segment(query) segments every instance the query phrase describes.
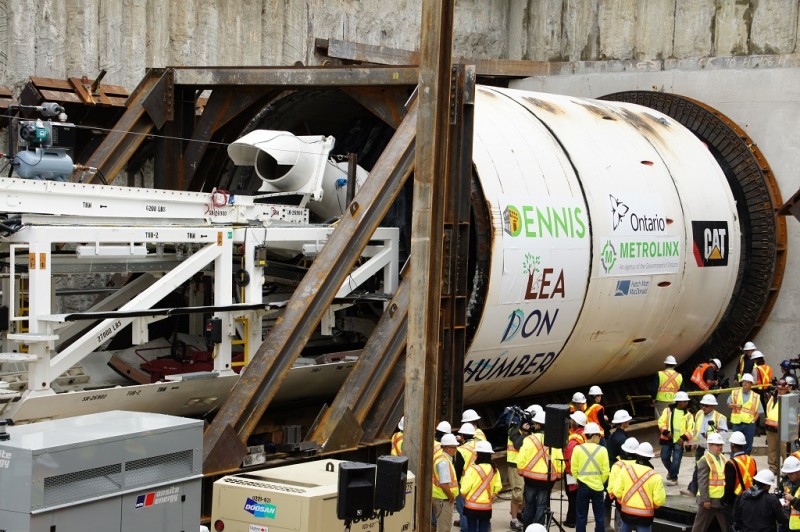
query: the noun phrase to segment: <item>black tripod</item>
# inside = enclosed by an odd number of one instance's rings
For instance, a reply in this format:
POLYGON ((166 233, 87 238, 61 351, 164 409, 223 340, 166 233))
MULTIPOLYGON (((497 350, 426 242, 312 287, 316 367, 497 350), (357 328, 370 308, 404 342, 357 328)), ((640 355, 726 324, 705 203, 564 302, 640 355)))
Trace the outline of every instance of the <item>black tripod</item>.
MULTIPOLYGON (((565 470, 565 465, 566 460, 562 458, 563 459, 554 459, 561 463, 561 492, 558 499, 559 503, 559 515, 562 516, 564 515, 563 509, 564 495, 567 489, 564 470, 565 470)), ((549 530, 551 524, 555 524, 558 529, 562 532, 566 532, 562 524, 555 516, 555 515, 550 505, 551 496, 546 509, 546 514, 545 527, 549 530)), ((552 475, 552 461, 549 464, 548 476, 552 475)))

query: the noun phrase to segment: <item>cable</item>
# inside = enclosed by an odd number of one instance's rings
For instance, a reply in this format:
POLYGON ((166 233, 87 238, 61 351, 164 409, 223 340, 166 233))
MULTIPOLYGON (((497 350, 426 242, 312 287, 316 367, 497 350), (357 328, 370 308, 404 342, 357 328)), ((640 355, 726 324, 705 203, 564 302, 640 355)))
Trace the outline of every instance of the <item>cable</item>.
POLYGON ((108 183, 102 171, 98 168, 96 173, 98 174, 100 178, 103 185, 108 185, 108 183))

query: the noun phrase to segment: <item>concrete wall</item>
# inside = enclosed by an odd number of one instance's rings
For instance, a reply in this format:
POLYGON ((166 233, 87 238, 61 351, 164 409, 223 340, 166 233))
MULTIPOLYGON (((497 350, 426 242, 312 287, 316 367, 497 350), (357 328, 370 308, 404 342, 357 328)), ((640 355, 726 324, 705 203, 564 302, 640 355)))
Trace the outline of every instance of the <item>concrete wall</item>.
MULTIPOLYGON (((105 81, 133 88, 142 77, 146 68, 173 65, 285 65, 300 61, 306 64, 318 64, 313 47, 314 38, 333 38, 406 49, 418 49, 421 0, 150 0, 0 0, 0 84, 18 88, 31 75, 61 78, 85 74, 92 77, 103 68, 109 71, 105 81)), ((797 52, 798 0, 507 0, 457 0, 454 47, 458 56, 561 61, 679 59, 758 54, 787 54, 797 52)))

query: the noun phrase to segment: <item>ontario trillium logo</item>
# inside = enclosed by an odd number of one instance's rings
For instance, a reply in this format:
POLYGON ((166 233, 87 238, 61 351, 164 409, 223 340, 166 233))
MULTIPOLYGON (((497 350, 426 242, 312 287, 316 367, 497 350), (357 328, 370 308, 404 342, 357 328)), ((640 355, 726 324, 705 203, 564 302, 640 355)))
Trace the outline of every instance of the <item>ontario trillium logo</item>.
POLYGON ((625 217, 629 210, 628 206, 612 195, 609 195, 610 200, 611 204, 612 220, 613 230, 616 230, 624 217, 625 217))

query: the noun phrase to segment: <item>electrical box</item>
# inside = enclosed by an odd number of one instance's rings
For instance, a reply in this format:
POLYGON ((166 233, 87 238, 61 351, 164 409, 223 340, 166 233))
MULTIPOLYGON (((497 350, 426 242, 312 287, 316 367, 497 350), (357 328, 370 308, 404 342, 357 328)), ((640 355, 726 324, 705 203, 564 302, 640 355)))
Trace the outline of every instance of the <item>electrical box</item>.
MULTIPOLYGON (((345 530, 344 521, 337 520, 337 489, 340 460, 322 460, 317 461, 227 476, 215 482, 213 487, 212 530, 218 520, 223 522, 225 532, 332 532, 345 530)), ((413 530, 414 513, 415 481, 413 474, 408 472, 405 490, 406 503, 403 511, 385 514, 384 530, 400 532, 413 530)), ((378 531, 379 519, 375 513, 362 519, 354 520, 351 524, 350 531, 378 531)))
POLYGON ((138 532, 146 530, 177 532, 199 530, 201 507, 202 449, 202 422, 168 415, 119 411, 108 412, 8 427, 9 440, 0 441, 0 532, 84 532, 101 526, 103 531, 138 532))
POLYGON ((800 411, 800 394, 795 393, 791 393, 780 396, 777 396, 779 400, 779 437, 781 441, 791 442, 798 438, 798 414, 800 411))

